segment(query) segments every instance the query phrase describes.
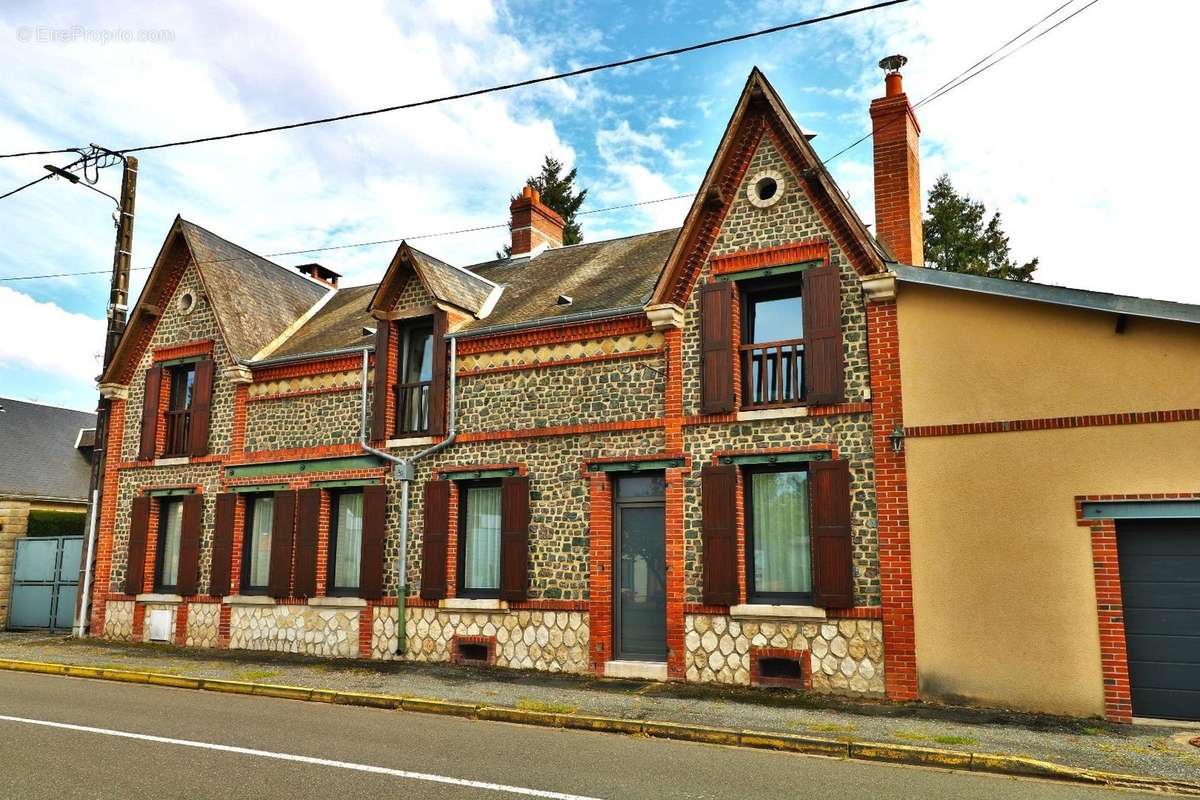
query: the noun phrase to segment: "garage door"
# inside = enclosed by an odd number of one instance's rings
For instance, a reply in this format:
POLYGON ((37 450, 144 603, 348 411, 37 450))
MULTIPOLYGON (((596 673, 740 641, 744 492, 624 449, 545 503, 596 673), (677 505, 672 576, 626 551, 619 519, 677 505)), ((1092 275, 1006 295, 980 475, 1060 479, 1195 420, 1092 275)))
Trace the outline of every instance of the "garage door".
POLYGON ((1126 640, 1133 714, 1139 717, 1200 720, 1200 519, 1162 519, 1158 520, 1121 520, 1118 524, 1118 547, 1126 632, 1126 640))

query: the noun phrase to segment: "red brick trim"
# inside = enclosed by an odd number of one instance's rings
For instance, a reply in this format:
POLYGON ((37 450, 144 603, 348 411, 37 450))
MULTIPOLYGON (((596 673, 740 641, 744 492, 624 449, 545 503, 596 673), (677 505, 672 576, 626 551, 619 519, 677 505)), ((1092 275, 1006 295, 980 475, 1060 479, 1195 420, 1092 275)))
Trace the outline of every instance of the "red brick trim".
POLYGON ((523 439, 595 433, 610 433, 643 430, 664 427, 666 423, 661 419, 645 419, 606 423, 591 423, 500 431, 470 432, 459 434, 456 441, 461 443, 474 442, 493 442, 523 439))
POLYGON ((222 648, 228 648, 230 641, 231 615, 232 606, 222 603, 219 613, 217 643, 217 647, 222 648))
MULTIPOLYGON (((856 606, 856 607, 840 609, 832 608, 826 609, 826 619, 882 619, 883 613, 882 608, 877 606, 856 606)), ((729 616, 729 608, 725 606, 714 606, 701 603, 689 603, 684 603, 684 614, 699 614, 725 616, 729 616)))
POLYGON ((551 344, 559 344, 650 331, 649 321, 642 312, 601 320, 582 323, 557 323, 550 321, 543 327, 507 333, 460 340, 457 345, 458 356, 462 356, 532 347, 551 344))
POLYGON ((483 666, 493 666, 496 658, 496 638, 492 636, 478 636, 452 635, 450 642, 450 661, 455 664, 483 666), (461 644, 484 645, 487 650, 487 656, 485 661, 463 658, 459 652, 458 646, 461 644))
POLYGON ((875 466, 877 530, 885 655, 885 689, 888 699, 905 701, 917 699, 918 691, 909 518, 905 452, 893 450, 890 437, 895 427, 903 425, 903 413, 896 301, 892 300, 867 303, 868 345, 873 412, 871 419, 875 466))
POLYGON ((585 475, 595 475, 588 468, 591 464, 630 463, 636 463, 652 461, 674 460, 678 459, 683 461, 685 471, 691 468, 691 456, 681 451, 624 456, 606 456, 587 459, 581 462, 581 468, 585 475))
POLYGON ((516 469, 518 474, 525 477, 528 473, 527 466, 524 462, 511 462, 507 463, 494 463, 472 464, 447 464, 437 467, 433 471, 434 479, 444 478, 453 480, 452 475, 472 472, 509 469, 516 469))
POLYGON ((281 461, 298 461, 337 457, 366 455, 358 443, 325 445, 302 448, 257 451, 245 453, 239 457, 231 457, 225 460, 225 466, 235 466, 247 464, 276 462, 281 461))
POLYGON ((245 437, 247 421, 247 402, 249 395, 249 388, 247 384, 241 383, 235 386, 232 424, 231 429, 230 450, 229 455, 234 458, 243 457, 245 450, 245 437))
POLYGON ((589 478, 589 624, 590 628, 589 663, 592 671, 598 675, 603 675, 605 662, 611 659, 613 651, 612 588, 612 537, 613 533, 612 484, 608 473, 590 473, 589 478))
POLYGON ((812 665, 807 651, 782 648, 758 648, 752 647, 749 652, 750 660, 750 673, 751 687, 779 687, 808 690, 812 689, 812 665), (798 661, 800 667, 801 677, 797 679, 778 678, 772 677, 764 678, 761 674, 760 661, 764 658, 780 658, 798 661))
POLYGON ((745 250, 713 257, 710 262, 712 275, 725 275, 768 267, 785 265, 820 259, 828 262, 830 255, 830 247, 827 239, 815 239, 755 250, 745 250))
MULTIPOLYGON (((872 407, 871 403, 861 402, 830 405, 807 406, 807 416, 799 415, 795 419, 803 419, 807 417, 814 417, 871 413, 872 407)), ((758 421, 756 420, 738 420, 736 411, 734 413, 711 415, 692 415, 683 418, 682 422, 683 426, 694 426, 720 424, 733 424, 758 421)))
MULTIPOLYGON (((360 610, 359 617, 359 628, 358 657, 366 659, 371 658, 372 654, 373 626, 373 610, 372 605, 369 601, 367 606, 360 610)), ((400 620, 398 624, 404 624, 404 620, 400 620)))
MULTIPOLYGON (((292 378, 349 371, 361 372, 361 355, 346 356, 256 368, 252 367, 254 379, 256 383, 292 378)), ((372 353, 369 357, 369 366, 374 364, 374 357, 372 353)))
POLYGON ((1076 496, 1074 500, 1077 525, 1090 529, 1092 546, 1104 696, 1105 718, 1120 723, 1131 723, 1133 719, 1128 670, 1123 604, 1118 557, 1116 520, 1111 518, 1099 519, 1084 519, 1083 507, 1084 502, 1179 500, 1200 500, 1200 492, 1166 493, 1076 496))
POLYGON ((202 339, 154 348, 152 355, 152 361, 158 362, 201 355, 212 355, 214 348, 214 341, 210 339, 202 339))
POLYGON ((666 602, 666 633, 668 677, 674 680, 684 680, 686 672, 685 662, 686 656, 684 614, 685 581, 684 502, 684 477, 690 471, 686 468, 668 468, 666 472, 665 507, 665 552, 666 564, 672 567, 667 571, 666 602))
POLYGON ((259 402, 289 400, 294 398, 318 395, 325 395, 356 392, 362 391, 360 385, 303 390, 273 394, 247 396, 247 402, 259 402))
POLYGON ((917 426, 905 429, 905 437, 924 437, 1043 430, 1140 424, 1200 421, 1200 408, 1131 412, 1120 412, 1104 414, 962 423, 939 425, 917 426))
POLYGON ((566 359, 466 370, 459 370, 456 375, 460 380, 477 376, 560 367, 661 355, 666 351, 663 347, 657 347, 625 352, 602 354, 566 359))
POLYGON ((187 630, 189 622, 189 602, 186 601, 179 604, 176 610, 174 640, 174 644, 178 646, 186 646, 187 630))
POLYGON ((97 530, 95 565, 95 578, 93 582, 90 634, 97 637, 102 636, 106 611, 105 596, 112 591, 111 571, 113 555, 113 541, 118 500, 119 476, 118 468, 124 436, 126 400, 113 400, 110 405, 104 478, 97 530))
MULTIPOLYGON (((524 601, 506 601, 506 607, 498 610, 486 610, 480 613, 503 613, 520 610, 566 611, 588 612, 590 602, 581 600, 577 601, 533 599, 524 601)), ((448 613, 461 613, 470 609, 440 608, 439 601, 417 597, 407 597, 405 603, 406 607, 413 608, 432 608, 448 613)), ((373 602, 378 606, 393 606, 398 605, 395 597, 381 599, 373 602)))

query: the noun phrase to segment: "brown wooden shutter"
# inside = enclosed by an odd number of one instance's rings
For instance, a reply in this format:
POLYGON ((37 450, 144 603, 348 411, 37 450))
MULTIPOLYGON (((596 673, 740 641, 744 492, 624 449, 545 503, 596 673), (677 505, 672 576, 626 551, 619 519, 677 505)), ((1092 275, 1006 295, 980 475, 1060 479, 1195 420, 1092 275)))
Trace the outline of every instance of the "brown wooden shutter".
POLYGON ((297 491, 298 499, 296 519, 297 526, 295 552, 294 587, 292 593, 294 597, 306 598, 315 596, 317 585, 318 531, 320 516, 322 490, 318 488, 310 488, 297 491))
POLYGON ((199 573, 199 557, 200 545, 203 528, 204 497, 200 494, 192 494, 182 497, 181 533, 179 551, 178 573, 176 584, 176 593, 185 596, 195 595, 198 587, 199 573))
POLYGON ((210 408, 213 385, 214 363, 212 359, 204 359, 196 363, 190 417, 189 444, 188 451, 191 456, 203 456, 209 453, 208 447, 210 424, 210 408))
POLYGON ((849 466, 846 460, 810 462, 809 474, 813 601, 814 606, 841 608, 852 607, 854 602, 853 551, 851 537, 851 511, 849 466))
POLYGON ((293 545, 293 536, 297 498, 295 491, 279 491, 274 494, 273 522, 268 585, 268 595, 275 598, 285 598, 289 595, 292 567, 293 545))
POLYGON ((140 443, 138 459, 146 460, 155 458, 159 411, 159 400, 163 371, 162 366, 156 365, 148 370, 146 374, 141 424, 140 443))
POLYGON ((841 326, 841 291, 840 274, 836 266, 831 265, 803 272, 803 307, 805 347, 803 370, 806 402, 813 404, 833 404, 844 400, 844 356, 841 326))
POLYGON ((125 592, 131 596, 143 592, 145 561, 149 522, 152 499, 146 495, 133 498, 130 517, 130 527, 127 557, 125 592))
POLYGON ((737 467, 732 465, 709 465, 701 470, 702 496, 702 533, 703 603, 714 605, 733 605, 739 602, 739 577, 737 571, 737 467))
POLYGON ((527 599, 529 579, 528 560, 528 536, 530 516, 529 507, 529 482, 527 476, 511 476, 503 479, 501 485, 500 598, 507 601, 523 601, 527 599))
POLYGON ((424 492, 424 526, 422 542, 422 574, 421 597, 425 599, 441 599, 447 597, 447 557, 449 530, 449 514, 450 482, 445 480, 431 480, 426 482, 424 492))
POLYGON ((733 336, 732 317, 733 285, 730 281, 702 285, 700 297, 701 355, 701 414, 727 413, 733 411, 735 403, 733 362, 733 336))
POLYGON ((363 486, 363 521, 360 563, 359 589, 360 597, 367 599, 378 599, 384 596, 384 570, 387 506, 387 490, 385 484, 363 486))
POLYGON ((446 434, 446 417, 448 370, 447 324, 448 324, 446 311, 438 310, 434 315, 432 350, 432 370, 428 398, 429 435, 439 436, 446 434))
POLYGON ((389 320, 378 320, 375 343, 375 365, 373 407, 371 434, 373 440, 386 440, 391 433, 387 429, 387 411, 392 393, 388 378, 388 369, 391 359, 391 352, 394 338, 393 333, 394 323, 389 320))
POLYGON ((221 493, 216 496, 214 516, 214 529, 212 549, 212 562, 210 571, 209 594, 214 596, 223 597, 229 594, 231 585, 233 538, 238 497, 236 493, 221 493))

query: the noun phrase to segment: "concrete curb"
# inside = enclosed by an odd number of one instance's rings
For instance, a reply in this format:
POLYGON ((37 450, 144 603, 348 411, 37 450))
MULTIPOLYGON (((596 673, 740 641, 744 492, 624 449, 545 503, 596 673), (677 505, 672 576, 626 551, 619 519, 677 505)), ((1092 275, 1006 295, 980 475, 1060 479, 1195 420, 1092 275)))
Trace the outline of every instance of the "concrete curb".
POLYGON ((193 677, 141 671, 0 659, 0 669, 4 670, 296 700, 329 703, 531 725, 638 735, 669 739, 792 752, 802 754, 1035 778, 1094 785, 1148 790, 1200 796, 1200 783, 1078 768, 1020 756, 971 752, 847 739, 833 739, 763 731, 731 729, 667 722, 548 712, 393 695, 374 694, 193 677))

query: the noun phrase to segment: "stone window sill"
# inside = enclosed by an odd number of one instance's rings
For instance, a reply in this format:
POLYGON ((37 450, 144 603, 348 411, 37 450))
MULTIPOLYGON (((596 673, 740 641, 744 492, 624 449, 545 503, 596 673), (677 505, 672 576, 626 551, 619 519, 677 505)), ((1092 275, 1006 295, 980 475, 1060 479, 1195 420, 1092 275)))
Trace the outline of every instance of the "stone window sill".
POLYGON ((430 445, 435 442, 435 438, 431 436, 423 436, 421 437, 413 437, 394 439, 390 439, 385 442, 385 446, 389 448, 400 448, 426 445, 430 445))
POLYGON ((143 593, 135 596, 135 601, 139 603, 172 604, 181 604, 183 600, 182 596, 177 594, 163 593, 143 593))
POLYGON ((730 617, 739 618, 808 619, 825 619, 827 615, 825 609, 811 606, 798 605, 739 604, 730 607, 729 613, 730 617))
POLYGON ((604 666, 604 676, 610 678, 620 678, 664 681, 668 680, 668 668, 666 663, 656 662, 630 661, 607 661, 604 666))
POLYGON ((801 418, 809 416, 809 410, 806 406, 753 410, 738 410, 736 417, 737 421, 771 420, 776 419, 801 418))
POLYGON ((324 597, 316 597, 308 599, 307 604, 312 607, 366 608, 367 604, 367 600, 361 598, 346 596, 328 596, 324 597))
POLYGON ((439 601, 438 607, 446 609, 481 610, 505 610, 508 606, 506 602, 493 598, 448 598, 439 601))
POLYGON ((224 597, 222 602, 227 605, 240 606, 269 605, 275 605, 275 599, 264 595, 236 595, 224 597))
POLYGON ((170 457, 158 458, 153 461, 153 465, 157 467, 174 466, 185 465, 189 464, 189 457, 185 456, 181 456, 179 457, 170 457))

